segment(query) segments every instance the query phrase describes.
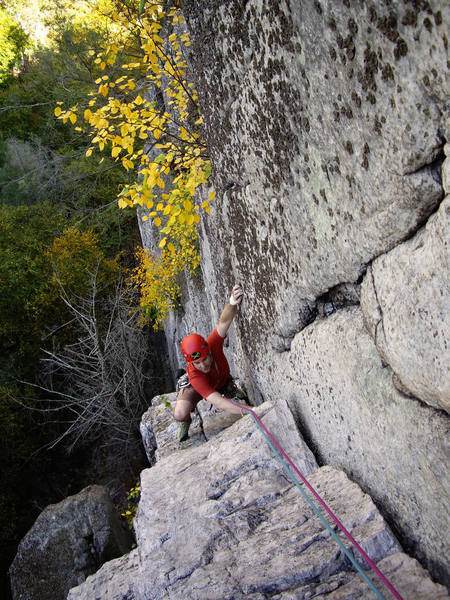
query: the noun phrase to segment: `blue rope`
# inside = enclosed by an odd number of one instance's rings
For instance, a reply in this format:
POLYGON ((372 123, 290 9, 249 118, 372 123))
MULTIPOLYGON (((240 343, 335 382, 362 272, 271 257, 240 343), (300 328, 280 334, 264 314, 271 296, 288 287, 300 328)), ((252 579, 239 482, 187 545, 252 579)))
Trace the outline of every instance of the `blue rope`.
POLYGON ((380 600, 386 600, 386 599, 362 569, 355 559, 351 552, 347 549, 323 515, 319 509, 309 497, 279 452, 260 425, 256 417, 250 412, 251 416, 278 460, 289 477, 299 490, 312 509, 320 519, 352 564, 380 600))

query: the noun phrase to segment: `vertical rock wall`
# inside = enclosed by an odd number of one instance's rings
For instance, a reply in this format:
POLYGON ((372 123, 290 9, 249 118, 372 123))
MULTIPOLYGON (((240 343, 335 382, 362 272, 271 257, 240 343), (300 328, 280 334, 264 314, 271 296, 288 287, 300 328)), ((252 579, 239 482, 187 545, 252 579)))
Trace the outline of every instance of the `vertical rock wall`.
POLYGON ((203 283, 188 300, 186 316, 174 318, 170 335, 172 344, 193 328, 206 333, 215 321, 234 281, 243 283, 247 297, 229 341, 236 373, 243 379, 256 402, 286 397, 299 425, 322 460, 341 467, 371 493, 404 542, 441 581, 448 580, 448 505, 448 427, 449 363, 448 210, 441 178, 445 142, 449 139, 448 30, 450 8, 444 0, 374 2, 326 0, 318 1, 231 0, 225 4, 206 0, 182 0, 193 43, 192 62, 203 111, 217 197, 212 212, 201 224, 203 283))
POLYGON ((244 280, 249 295, 244 333, 247 351, 260 374, 261 389, 267 394, 266 351, 287 351, 293 336, 315 318, 318 300, 342 283, 357 283, 372 260, 411 236, 437 208, 443 196, 439 170, 445 135, 444 111, 446 90, 444 78, 447 73, 447 16, 444 1, 425 5, 396 2, 384 7, 364 2, 230 2, 219 6, 213 2, 183 2, 194 43, 194 68, 201 97, 218 198, 215 212, 205 224, 205 254, 212 258, 208 270, 218 282, 213 288, 222 298, 235 277, 244 280))

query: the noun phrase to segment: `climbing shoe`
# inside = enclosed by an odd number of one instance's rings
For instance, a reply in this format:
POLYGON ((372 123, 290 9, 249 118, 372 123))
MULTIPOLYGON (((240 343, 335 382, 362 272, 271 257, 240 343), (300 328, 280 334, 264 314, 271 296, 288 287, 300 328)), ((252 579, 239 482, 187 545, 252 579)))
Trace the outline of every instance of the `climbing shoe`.
POLYGON ((190 425, 189 423, 181 423, 178 430, 177 436, 178 442, 182 442, 189 438, 188 434, 190 425))

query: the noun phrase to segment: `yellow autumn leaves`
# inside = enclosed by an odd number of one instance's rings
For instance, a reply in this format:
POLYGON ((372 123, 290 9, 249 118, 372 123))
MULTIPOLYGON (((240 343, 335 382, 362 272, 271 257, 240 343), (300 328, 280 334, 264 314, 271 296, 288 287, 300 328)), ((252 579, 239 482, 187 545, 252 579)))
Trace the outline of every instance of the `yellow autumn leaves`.
POLYGON ((135 256, 137 264, 130 277, 130 284, 138 288, 139 292, 139 303, 140 313, 138 323, 142 326, 151 322, 154 329, 162 328, 170 312, 178 307, 181 293, 178 275, 186 270, 195 274, 199 267, 200 259, 197 236, 193 239, 188 238, 185 231, 180 236, 180 243, 176 246, 171 242, 161 249, 160 254, 152 253, 148 250, 142 248, 138 249, 135 256))
POLYGON ((140 312, 139 323, 143 325, 151 321, 155 330, 161 327, 168 316, 169 312, 177 306, 180 290, 177 280, 177 264, 170 260, 170 255, 163 251, 162 256, 157 256, 142 248, 136 252, 137 266, 132 275, 132 281, 140 290, 140 312))
POLYGON ((178 277, 179 273, 186 269, 192 273, 196 272, 200 264, 200 256, 198 250, 198 241, 195 229, 183 228, 183 225, 176 224, 173 239, 176 246, 170 241, 162 250, 159 256, 143 248, 139 249, 136 254, 137 266, 133 271, 130 279, 132 284, 138 287, 140 291, 140 316, 139 322, 142 326, 150 321, 155 329, 162 327, 171 310, 176 309, 181 293, 178 277))
POLYGON ((160 162, 153 162, 142 168, 143 182, 130 186, 121 192, 118 205, 123 208, 127 206, 140 205, 149 212, 142 217, 144 221, 153 218, 153 223, 160 231, 163 236, 159 245, 162 249, 166 244, 172 248, 171 241, 174 235, 178 236, 186 230, 186 236, 190 235, 190 230, 196 231, 196 226, 200 221, 200 211, 210 212, 209 201, 214 198, 214 192, 211 192, 208 199, 199 204, 195 202, 195 190, 202 184, 207 182, 210 170, 209 165, 201 161, 192 161, 188 170, 180 171, 176 177, 171 179, 166 176, 174 173, 166 166, 167 158, 164 154, 159 156, 160 162), (163 192, 166 186, 165 180, 169 180, 172 188, 167 192, 163 192), (181 226, 183 230, 176 229, 175 225, 181 226), (155 194, 155 187, 159 189, 159 193, 155 194))
POLYGON ((199 112, 197 94, 188 76, 188 66, 184 57, 186 47, 190 45, 189 35, 182 32, 183 17, 177 5, 171 6, 161 0, 145 4, 145 13, 133 15, 118 12, 116 7, 111 7, 111 16, 114 20, 115 39, 101 52, 96 54, 94 62, 101 72, 95 81, 96 88, 84 110, 75 105, 65 110, 59 102, 55 109, 56 117, 86 130, 91 142, 86 151, 87 158, 96 151, 108 152, 115 161, 120 161, 126 172, 136 171, 138 175, 135 182, 121 190, 118 200, 118 207, 139 206, 143 220, 151 220, 161 234, 159 246, 162 250, 162 258, 138 256, 141 273, 134 278, 138 280, 145 306, 156 305, 158 315, 165 315, 165 298, 170 298, 169 305, 173 304, 180 293, 175 282, 179 272, 185 270, 192 272, 198 269, 199 261, 197 226, 202 211, 209 212, 209 203, 214 194, 200 204, 195 201, 196 189, 207 182, 211 169, 201 134, 202 117, 199 112), (163 26, 172 33, 164 39, 159 35, 163 26), (162 94, 165 99, 167 110, 159 99, 162 94), (143 275, 143 268, 148 269, 148 277, 143 275))
POLYGON ((71 107, 68 111, 63 111, 60 105, 63 102, 57 102, 58 106, 55 107, 54 112, 55 116, 61 119, 65 124, 69 119, 72 124, 75 124, 77 120, 77 115, 76 113, 77 107, 71 107))

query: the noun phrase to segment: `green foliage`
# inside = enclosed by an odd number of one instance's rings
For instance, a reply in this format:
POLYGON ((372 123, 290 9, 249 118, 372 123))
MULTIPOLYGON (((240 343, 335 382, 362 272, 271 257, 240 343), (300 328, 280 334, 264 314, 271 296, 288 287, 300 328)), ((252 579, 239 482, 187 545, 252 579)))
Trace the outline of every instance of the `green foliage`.
POLYGON ((48 204, 30 206, 0 206, 0 269, 2 273, 0 284, 0 369, 11 374, 32 374, 41 347, 52 332, 63 325, 68 316, 60 295, 62 285, 69 297, 83 296, 90 284, 91 274, 97 269, 99 284, 104 292, 117 280, 118 264, 115 259, 106 259, 98 243, 98 236, 91 231, 81 231, 73 227, 67 227, 65 217, 48 204))
POLYGON ((0 203, 18 205, 24 204, 28 205, 38 202, 43 202, 48 198, 58 196, 58 189, 62 188, 61 174, 52 160, 49 152, 37 139, 32 143, 14 138, 10 138, 0 141, 1 150, 0 167, 0 203))
POLYGON ((97 284, 100 288, 105 288, 111 283, 115 283, 118 275, 118 265, 116 259, 105 259, 104 254, 98 245, 98 236, 90 230, 82 231, 74 227, 67 227, 62 234, 54 239, 51 248, 46 252, 52 266, 52 283, 64 289, 64 293, 69 297, 73 295, 79 298, 84 297, 90 285, 91 274, 98 271, 97 284))
MULTIPOLYGON (((88 18, 69 21, 62 16, 53 34, 51 47, 36 49, 17 79, 12 80, 6 88, 0 90, 0 203, 19 205, 49 201, 70 216, 72 221, 83 223, 98 233, 100 246, 112 257, 118 249, 129 248, 136 236, 135 210, 127 210, 123 215, 113 210, 112 204, 120 188, 130 182, 132 175, 124 172, 110 156, 97 164, 84 157, 89 138, 80 130, 72 130, 55 120, 53 113, 54 102, 62 99, 72 104, 85 97, 93 87, 95 64, 91 51, 97 51, 107 35, 106 25, 99 18, 93 24, 88 18)), ((90 3, 80 2, 86 8, 90 3)))
MULTIPOLYGON (((1 2, 0 37, 0 457, 2 466, 0 488, 0 567, 8 567, 19 538, 24 535, 42 506, 61 499, 46 481, 47 474, 56 472, 59 490, 71 479, 65 469, 60 469, 63 453, 53 465, 50 453, 42 449, 61 432, 61 424, 51 423, 34 410, 43 401, 37 388, 21 385, 17 380, 36 381, 40 373, 41 349, 56 351, 61 347, 73 343, 79 333, 60 295, 62 283, 71 301, 85 292, 93 270, 98 269, 100 305, 115 285, 119 263, 128 262, 123 250, 130 254, 137 234, 135 209, 118 211, 115 200, 121 187, 131 182, 132 174, 125 173, 109 155, 97 164, 84 156, 90 140, 84 131, 68 128, 54 118, 54 104, 61 100, 72 106, 95 88, 96 69, 95 56, 109 35, 107 22, 97 14, 94 19, 91 0, 32 0, 5 0, 1 2), (9 27, 14 19, 29 33, 30 43, 24 51, 19 26, 9 27), (2 53, 12 49, 14 56, 3 70, 2 53), (5 44, 5 22, 11 35, 5 44), (22 403, 32 409, 24 410, 22 403)), ((102 326, 108 316, 100 311, 99 322, 102 326)))
POLYGON ((0 354, 1 358, 0 369, 15 373, 30 373, 30 361, 37 356, 50 311, 53 307, 47 305, 45 299, 51 291, 51 263, 46 254, 56 236, 63 230, 64 218, 49 205, 45 204, 32 207, 22 207, 0 206, 0 271, 2 275, 0 282, 0 354))
POLYGON ((14 67, 18 66, 23 57, 23 54, 28 42, 28 36, 23 30, 4 10, 0 9, 0 86, 4 86, 12 78, 12 71, 14 67))
POLYGON ((162 395, 161 399, 166 408, 172 409, 172 404, 170 403, 165 395, 162 395))

